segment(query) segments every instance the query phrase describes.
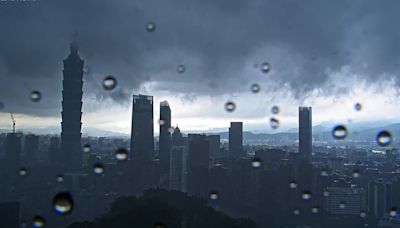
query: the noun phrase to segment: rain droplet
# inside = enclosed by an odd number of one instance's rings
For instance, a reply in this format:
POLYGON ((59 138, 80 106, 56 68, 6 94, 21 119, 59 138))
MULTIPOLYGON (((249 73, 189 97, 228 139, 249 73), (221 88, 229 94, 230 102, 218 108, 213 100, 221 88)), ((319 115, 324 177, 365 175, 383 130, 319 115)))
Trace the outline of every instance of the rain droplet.
POLYGON ((315 214, 319 213, 319 208, 317 207, 312 207, 311 212, 315 214))
POLYGON ((346 207, 346 203, 344 202, 340 202, 339 205, 340 210, 341 209, 345 209, 346 207))
POLYGON ((84 66, 83 69, 83 73, 85 74, 89 74, 90 70, 91 69, 87 66, 84 66))
POLYGON ((126 161, 128 158, 128 152, 127 150, 123 148, 119 148, 118 150, 117 148, 116 154, 115 156, 117 160, 122 161, 126 161))
POLYGON ((367 213, 365 211, 361 211, 359 215, 361 218, 366 218, 367 217, 367 213))
POLYGON ((171 134, 175 132, 175 129, 172 127, 171 126, 168 130, 170 134, 171 132, 171 134))
POLYGON ((398 213, 398 209, 396 207, 392 207, 389 211, 389 216, 392 217, 397 217, 398 213))
POLYGON ((271 65, 267 62, 265 62, 261 64, 261 71, 264 73, 268 73, 271 69, 271 65))
POLYGON ((279 120, 273 117, 271 118, 270 119, 270 125, 272 129, 277 129, 278 128, 280 123, 279 120))
POLYGON ((27 169, 25 167, 21 167, 23 168, 20 168, 18 172, 20 176, 26 176, 27 174, 27 169))
POLYGON ((39 102, 41 100, 42 96, 42 95, 39 91, 35 90, 36 91, 33 91, 30 93, 30 97, 31 101, 35 102, 39 102))
POLYGON ((89 153, 91 150, 91 146, 89 144, 85 144, 83 147, 83 151, 86 153, 89 153))
POLYGON ((37 215, 33 217, 33 226, 34 228, 38 228, 45 227, 46 221, 45 223, 45 219, 41 216, 37 215))
POLYGON ((151 22, 149 22, 148 24, 147 22, 146 29, 148 32, 154 32, 156 28, 156 27, 155 23, 151 22))
POLYGON ((73 199, 70 193, 66 192, 60 192, 54 196, 52 203, 53 203, 53 208, 57 214, 65 215, 71 213, 73 209, 74 203, 73 204, 73 199))
POLYGON ((165 124, 167 122, 165 120, 161 119, 158 120, 159 125, 161 125, 161 126, 165 124))
POLYGON ((176 69, 176 71, 180 74, 184 73, 186 70, 186 69, 185 65, 181 65, 183 64, 179 65, 178 65, 176 69))
POLYGON ((103 175, 104 173, 104 168, 103 164, 99 163, 96 163, 94 166, 93 170, 96 175, 103 175))
POLYGON ((381 146, 389 146, 392 142, 392 137, 391 132, 383 130, 385 131, 380 131, 377 135, 377 139, 376 137, 377 143, 381 146))
POLYGON ((329 176, 329 174, 327 170, 321 170, 320 175, 323 176, 329 176))
POLYGON ((332 131, 332 136, 336 139, 341 140, 345 138, 346 138, 346 137, 348 133, 347 128, 343 125, 338 125, 334 127, 332 131))
POLYGON ((289 188, 294 189, 296 189, 298 185, 295 181, 291 181, 289 184, 289 188))
POLYGON ((305 200, 310 200, 311 198, 311 192, 309 191, 303 191, 302 195, 302 199, 305 200))
POLYGON ((354 105, 354 109, 357 111, 361 111, 362 110, 362 106, 360 102, 359 104, 358 102, 354 105))
POLYGON ((258 158, 253 158, 251 162, 251 166, 254 168, 258 168, 261 167, 262 163, 260 159, 258 158))
POLYGON ((259 84, 255 83, 251 85, 251 90, 253 93, 257 93, 260 92, 260 88, 261 89, 259 84))
POLYGON ((107 76, 103 79, 103 83, 102 84, 104 89, 107 90, 113 90, 117 85, 117 81, 113 76, 109 75, 107 76))
POLYGON ((60 183, 64 181, 64 176, 63 175, 59 175, 56 177, 56 181, 60 183))
POLYGON ((352 177, 355 178, 359 178, 360 176, 360 172, 358 170, 354 170, 352 174, 352 177))
POLYGON ((216 191, 212 191, 211 193, 210 191, 209 198, 212 200, 217 200, 219 196, 218 192, 216 191))
POLYGON ((273 106, 271 109, 272 114, 278 114, 280 111, 279 107, 277 106, 273 106))
POLYGON ((324 191, 323 194, 324 197, 328 197, 330 195, 328 191, 324 191))
POLYGON ((233 112, 236 108, 236 104, 234 102, 230 101, 229 101, 225 103, 225 110, 228 112, 233 112))
POLYGON ((293 210, 293 214, 296 215, 300 215, 300 209, 297 208, 293 210))

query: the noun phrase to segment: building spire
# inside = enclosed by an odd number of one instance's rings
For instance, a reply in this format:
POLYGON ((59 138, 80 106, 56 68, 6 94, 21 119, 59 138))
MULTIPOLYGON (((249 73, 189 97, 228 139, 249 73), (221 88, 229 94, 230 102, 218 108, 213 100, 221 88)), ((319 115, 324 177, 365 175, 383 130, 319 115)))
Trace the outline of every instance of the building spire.
POLYGON ((70 45, 70 54, 73 55, 78 55, 78 51, 79 47, 78 43, 76 41, 72 41, 70 45))

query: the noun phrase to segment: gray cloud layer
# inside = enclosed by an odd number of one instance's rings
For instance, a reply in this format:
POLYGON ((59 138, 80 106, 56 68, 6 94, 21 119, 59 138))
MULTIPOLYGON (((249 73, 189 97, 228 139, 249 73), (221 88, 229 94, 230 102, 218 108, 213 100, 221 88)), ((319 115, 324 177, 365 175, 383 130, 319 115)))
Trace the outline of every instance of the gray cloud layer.
POLYGON ((68 46, 75 33, 80 44, 80 52, 90 72, 85 76, 85 96, 93 96, 100 101, 109 98, 121 103, 129 101, 133 92, 144 82, 155 81, 157 90, 169 90, 179 93, 215 95, 248 91, 250 83, 274 84, 269 89, 287 88, 299 98, 314 88, 322 88, 331 82, 327 70, 336 71, 349 64, 352 70, 371 83, 397 74, 400 58, 400 29, 397 25, 400 18, 398 11, 400 2, 395 0, 380 1, 368 0, 308 0, 304 1, 290 0, 146 0, 139 1, 127 0, 112 1, 100 0, 52 0, 37 0, 33 2, 0 2, 0 9, 0 101, 5 103, 5 111, 10 111, 45 116, 59 115, 61 100, 62 61, 68 54, 68 46), (101 89, 101 79, 110 73, 118 79, 119 88, 111 93, 101 89), (264 75, 252 65, 270 61, 273 69, 269 74, 264 75), (43 93, 42 101, 38 103, 29 102, 29 92, 37 89, 43 93), (156 30, 151 33, 144 28, 148 22, 156 23, 156 30), (186 65, 186 73, 178 74, 175 68, 180 64, 186 65))

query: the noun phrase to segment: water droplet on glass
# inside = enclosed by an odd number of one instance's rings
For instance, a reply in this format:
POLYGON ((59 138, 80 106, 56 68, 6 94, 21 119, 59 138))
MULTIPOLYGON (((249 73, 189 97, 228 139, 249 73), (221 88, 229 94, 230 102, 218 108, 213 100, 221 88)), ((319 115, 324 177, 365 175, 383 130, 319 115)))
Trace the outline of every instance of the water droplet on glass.
POLYGON ((312 207, 311 212, 315 214, 319 213, 319 207, 312 207))
POLYGON ((175 132, 175 129, 172 127, 171 126, 168 130, 170 134, 171 132, 171 134, 175 132))
POLYGON ((149 22, 148 24, 147 22, 146 29, 148 32, 154 32, 156 28, 156 27, 155 23, 151 22, 149 22))
POLYGON ((36 91, 32 91, 30 94, 30 97, 31 101, 35 102, 39 102, 41 100, 42 96, 42 94, 38 91, 34 90, 36 91))
POLYGON ((280 111, 279 107, 277 106, 273 106, 271 109, 272 114, 278 114, 280 111))
POLYGON ((309 191, 303 191, 302 195, 302 199, 305 200, 310 200, 311 198, 311 192, 309 191))
POLYGON ((96 163, 94 166, 93 170, 96 175, 103 175, 104 173, 104 168, 103 164, 99 163, 96 163))
POLYGON ((272 129, 277 129, 278 128, 280 123, 279 124, 279 120, 273 117, 271 118, 270 119, 270 125, 272 129))
POLYGON ((323 176, 329 176, 329 174, 327 170, 321 170, 320 175, 323 176))
POLYGON ((362 109, 362 105, 360 103, 356 103, 354 106, 354 109, 357 111, 361 111, 362 109))
POLYGON ((167 226, 162 223, 155 223, 154 226, 154 228, 167 228, 165 227, 167 226))
POLYGON ((296 215, 300 215, 300 209, 297 208, 293 210, 293 214, 296 215))
POLYGON ((296 189, 298 185, 295 181, 291 181, 289 184, 289 187, 292 189, 296 189))
POLYGON ((218 192, 217 191, 214 191, 210 192, 209 198, 212 200, 217 200, 219 196, 218 192))
POLYGON ((73 204, 73 199, 70 193, 66 192, 60 192, 54 196, 52 203, 53 203, 53 208, 57 214, 65 215, 71 213, 73 209, 74 203, 73 204))
POLYGON ((26 176, 27 174, 27 169, 25 167, 21 167, 23 168, 20 168, 18 172, 20 176, 26 176))
POLYGON ((340 202, 339 205, 340 210, 341 209, 345 209, 346 207, 346 203, 344 202, 340 202))
POLYGON ((251 85, 251 91, 254 93, 258 93, 260 90, 261 89, 259 84, 255 83, 251 85))
POLYGON ((46 221, 45 223, 45 219, 41 216, 37 215, 33 217, 33 226, 34 228, 38 228, 45 227, 46 221))
POLYGON ((178 65, 176 69, 176 71, 180 74, 184 73, 186 70, 186 69, 185 65, 181 65, 183 64, 179 65, 178 65))
POLYGON ((261 64, 261 71, 264 73, 268 73, 271 69, 271 65, 267 62, 265 62, 261 64))
POLYGON ((118 150, 117 148, 116 154, 115 156, 117 160, 122 161, 126 161, 128 158, 128 152, 127 150, 123 148, 119 148, 118 150))
POLYGON ((102 84, 104 89, 107 90, 113 90, 117 85, 117 81, 113 76, 109 75, 107 76, 103 79, 103 83, 102 84))
POLYGON ((330 195, 328 191, 324 191, 323 194, 324 197, 328 197, 330 195))
POLYGON ((391 132, 383 130, 385 131, 380 131, 377 135, 377 139, 376 137, 377 143, 381 146, 389 146, 392 142, 392 137, 391 132))
POLYGON ((259 158, 253 158, 251 162, 251 166, 254 168, 258 168, 261 167, 262 162, 261 161, 259 158))
POLYGON ((165 124, 167 122, 165 120, 161 119, 158 120, 159 125, 161 125, 161 126, 165 124))
POLYGON ((56 181, 60 183, 64 181, 64 176, 63 175, 59 175, 56 177, 56 181))
POLYGON ((89 144, 85 144, 83 147, 83 152, 88 153, 91 151, 91 146, 89 144))
POLYGON ((225 110, 228 112, 233 112, 236 108, 236 104, 234 102, 230 101, 229 101, 225 103, 225 110))
POLYGON ((365 211, 361 211, 359 215, 361 218, 366 218, 367 217, 367 213, 365 211))
POLYGON ((389 216, 392 217, 397 217, 398 213, 398 209, 396 207, 392 207, 389 211, 389 216))
POLYGON ((89 74, 90 70, 88 66, 84 66, 83 69, 83 73, 85 74, 89 74))
POLYGON ((360 172, 358 170, 354 170, 352 174, 352 177, 355 178, 359 178, 360 176, 360 172))
POLYGON ((343 125, 338 125, 334 127, 332 131, 332 136, 336 139, 340 140, 346 138, 346 137, 348 133, 347 128, 343 125))

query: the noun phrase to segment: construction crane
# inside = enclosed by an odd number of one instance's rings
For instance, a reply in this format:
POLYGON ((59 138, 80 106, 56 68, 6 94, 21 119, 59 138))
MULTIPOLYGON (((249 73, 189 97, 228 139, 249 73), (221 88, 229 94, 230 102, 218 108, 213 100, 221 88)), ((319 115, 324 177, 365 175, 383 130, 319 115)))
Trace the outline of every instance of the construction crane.
POLYGON ((12 122, 13 122, 13 133, 15 133, 15 128, 16 122, 14 118, 13 113, 10 113, 12 122))

